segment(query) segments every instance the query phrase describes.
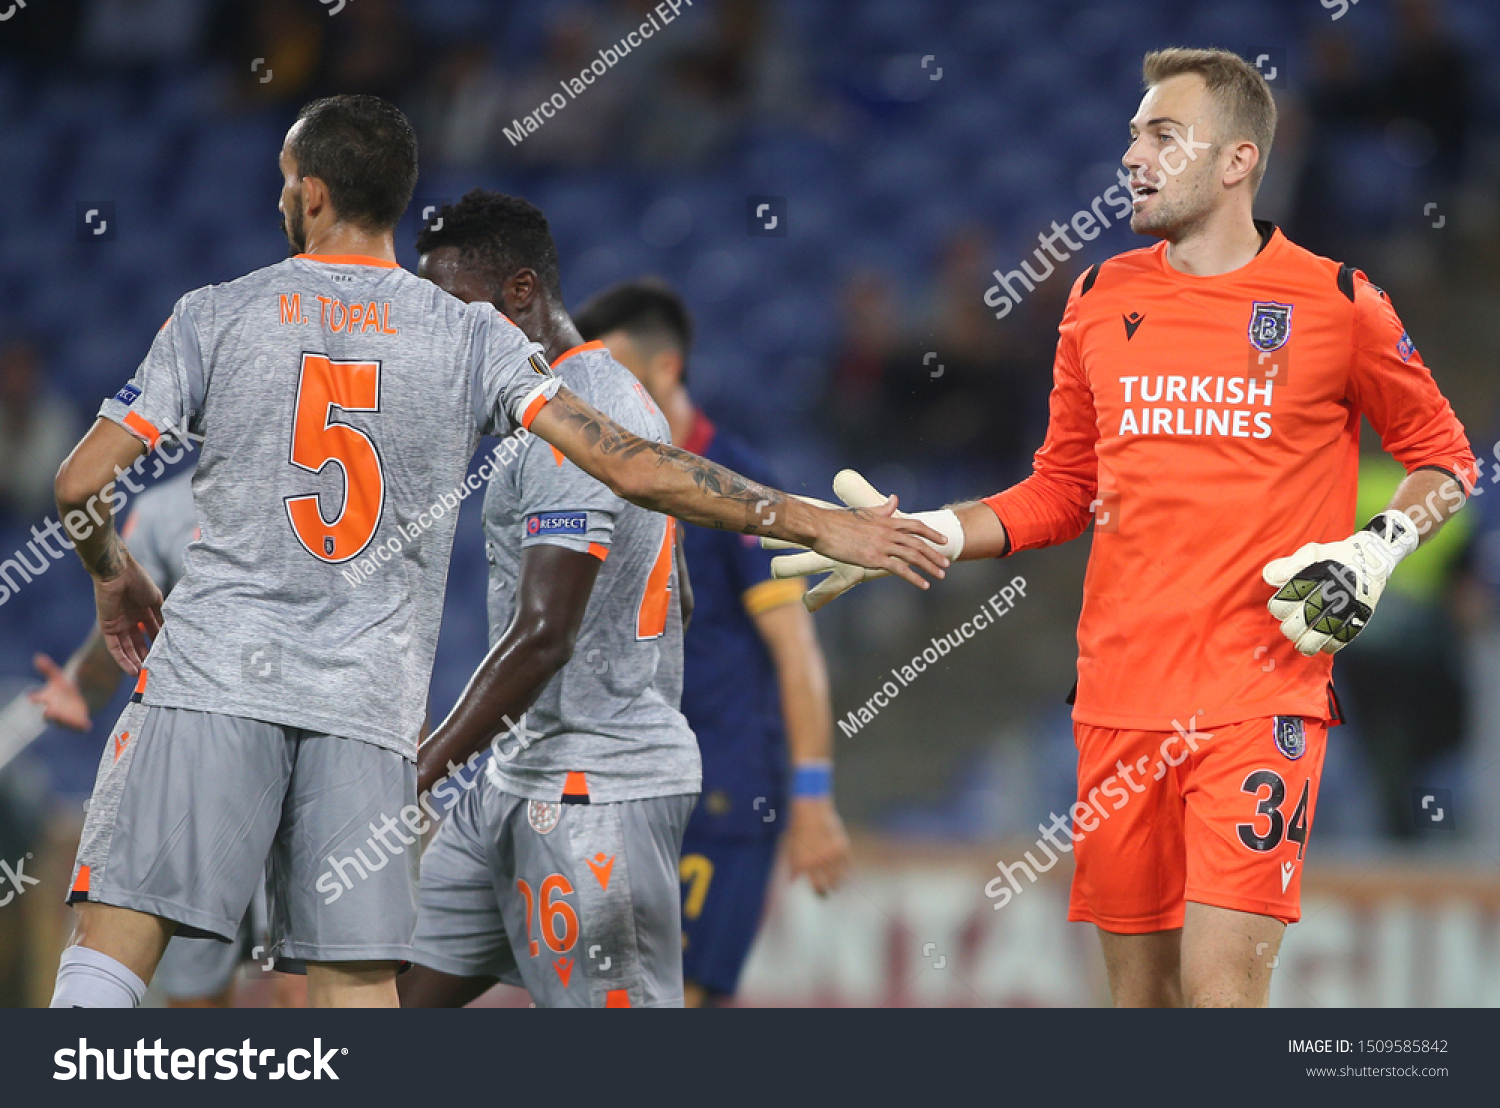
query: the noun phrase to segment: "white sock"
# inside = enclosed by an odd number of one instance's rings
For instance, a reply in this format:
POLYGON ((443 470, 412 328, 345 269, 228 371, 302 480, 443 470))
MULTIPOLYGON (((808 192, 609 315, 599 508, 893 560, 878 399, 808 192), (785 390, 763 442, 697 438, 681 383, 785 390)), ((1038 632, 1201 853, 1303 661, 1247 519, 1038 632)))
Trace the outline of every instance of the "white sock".
POLYGON ((61 958, 51 1008, 138 1008, 148 987, 138 976, 123 964, 105 954, 76 944, 65 950, 61 958))

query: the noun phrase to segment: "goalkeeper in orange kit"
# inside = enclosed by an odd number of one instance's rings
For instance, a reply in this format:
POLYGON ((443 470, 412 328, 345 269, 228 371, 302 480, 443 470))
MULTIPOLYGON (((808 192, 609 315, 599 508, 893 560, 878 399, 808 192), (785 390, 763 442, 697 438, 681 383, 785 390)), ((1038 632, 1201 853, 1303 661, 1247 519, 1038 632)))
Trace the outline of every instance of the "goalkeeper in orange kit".
MULTIPOLYGON (((1091 267, 1074 285, 1061 323, 1047 436, 1028 479, 994 496, 919 517, 948 537, 943 553, 967 559, 1000 556, 1074 539, 1096 520, 1081 617, 1075 714, 1079 799, 1071 810, 1077 859, 1069 916, 1098 926, 1116 1005, 1264 1005, 1284 926, 1299 919, 1301 880, 1329 724, 1339 719, 1330 679, 1333 655, 1371 619, 1391 570, 1463 504, 1475 467, 1463 430, 1383 292, 1352 267, 1313 255, 1251 213, 1275 130, 1275 105, 1258 71, 1224 51, 1172 49, 1145 57, 1145 91, 1123 161, 1130 174, 1133 230, 1162 240, 1091 267), (1353 531, 1361 415, 1409 473, 1384 511, 1353 531)), ((782 575, 832 571, 806 598, 813 608, 873 574, 804 552, 778 559, 782 575)), ((835 486, 852 504, 879 495, 847 470, 835 486)))

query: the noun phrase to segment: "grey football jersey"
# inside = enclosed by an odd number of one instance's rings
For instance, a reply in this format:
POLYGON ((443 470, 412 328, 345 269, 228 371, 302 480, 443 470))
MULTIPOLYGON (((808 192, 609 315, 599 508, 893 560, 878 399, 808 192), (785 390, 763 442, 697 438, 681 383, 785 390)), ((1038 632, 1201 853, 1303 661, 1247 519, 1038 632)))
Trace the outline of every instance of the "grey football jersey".
POLYGON ((156 485, 141 493, 133 502, 130 513, 121 529, 121 535, 134 558, 152 578, 164 595, 169 595, 183 576, 187 546, 198 537, 198 525, 191 484, 192 473, 184 473, 156 485))
MULTIPOLYGON (((523 549, 536 544, 555 544, 603 559, 569 663, 551 680, 519 726, 501 740, 491 760, 490 778, 505 791, 534 800, 559 801, 570 773, 581 773, 590 801, 611 802, 699 792, 702 766, 695 736, 679 710, 683 675, 682 627, 674 540, 676 521, 624 501, 535 436, 529 436, 514 461, 491 477, 483 509, 489 566, 489 611, 491 644, 502 636, 514 612, 523 549)), ((671 441, 668 423, 634 378, 597 343, 589 343, 560 359, 554 368, 568 388, 636 435, 655 441, 671 441)))
POLYGON ((164 610, 165 624, 149 655, 145 703, 245 717, 370 742, 414 759, 426 700, 459 501, 467 495, 466 470, 482 432, 503 436, 530 418, 560 387, 535 345, 489 304, 466 304, 393 264, 362 258, 295 258, 187 295, 177 305, 133 379, 99 411, 153 445, 161 435, 200 434, 203 441, 192 487, 202 533, 164 610))

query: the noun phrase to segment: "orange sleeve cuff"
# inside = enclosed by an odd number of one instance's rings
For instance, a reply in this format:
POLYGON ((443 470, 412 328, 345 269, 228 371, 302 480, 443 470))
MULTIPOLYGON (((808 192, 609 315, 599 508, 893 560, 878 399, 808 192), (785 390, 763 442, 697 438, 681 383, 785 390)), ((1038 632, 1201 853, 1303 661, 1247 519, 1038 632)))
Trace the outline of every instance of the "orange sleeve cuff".
POLYGON ((1045 491, 1037 486, 1038 479, 1035 475, 1012 487, 982 500, 996 515, 1005 529, 1007 538, 1006 555, 1068 541, 1083 533, 1090 519, 1089 506, 1072 501, 1061 488, 1045 491))
POLYGON ((149 448, 154 449, 157 445, 160 438, 160 432, 136 412, 132 411, 125 414, 123 425, 143 440, 149 448))
POLYGON ((539 412, 543 408, 550 398, 544 393, 539 393, 526 405, 521 418, 521 426, 528 430, 539 412))
POLYGON ((1426 461, 1406 467, 1408 474, 1425 469, 1431 469, 1446 473, 1461 483, 1465 497, 1473 495, 1477 482, 1479 465, 1471 451, 1463 455, 1426 461))

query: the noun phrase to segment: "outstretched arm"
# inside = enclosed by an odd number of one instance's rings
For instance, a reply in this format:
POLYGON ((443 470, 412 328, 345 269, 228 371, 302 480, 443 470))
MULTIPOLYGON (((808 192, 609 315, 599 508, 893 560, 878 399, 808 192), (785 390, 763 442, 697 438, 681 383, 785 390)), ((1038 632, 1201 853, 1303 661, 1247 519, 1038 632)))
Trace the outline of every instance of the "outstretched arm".
POLYGON ((601 561, 596 556, 551 544, 529 546, 523 551, 515 612, 507 630, 485 658, 445 720, 420 747, 418 759, 418 794, 426 792, 523 717, 554 675, 570 660, 601 561))
MULTIPOLYGON (((1074 286, 1060 326, 1049 405, 1049 422, 1045 440, 1035 456, 1032 475, 998 494, 923 515, 949 532, 947 550, 957 561, 989 558, 1068 541, 1083 533, 1106 494, 1099 491, 1096 449, 1099 431, 1090 384, 1081 367, 1076 341, 1077 305, 1085 278, 1081 276, 1074 286)), ((833 572, 805 595, 805 604, 813 611, 869 576, 849 566, 830 566, 829 559, 793 555, 778 560, 777 576, 833 572)), ((847 502, 853 502, 840 488, 841 481, 860 493, 870 488, 862 478, 850 483, 846 471, 835 479, 835 490, 847 502)))
POLYGON ((948 561, 927 543, 942 543, 945 537, 917 520, 893 518, 894 500, 883 508, 837 511, 817 508, 677 447, 640 438, 600 413, 564 387, 536 415, 529 428, 618 495, 646 508, 710 527, 775 537, 806 545, 837 560, 897 574, 921 588, 929 587, 916 568, 941 578, 948 561))
POLYGON ((969 560, 998 557, 1009 553, 1009 540, 1003 525, 993 509, 983 502, 972 501, 954 505, 950 508, 957 516, 963 530, 963 547, 958 560, 969 560))

